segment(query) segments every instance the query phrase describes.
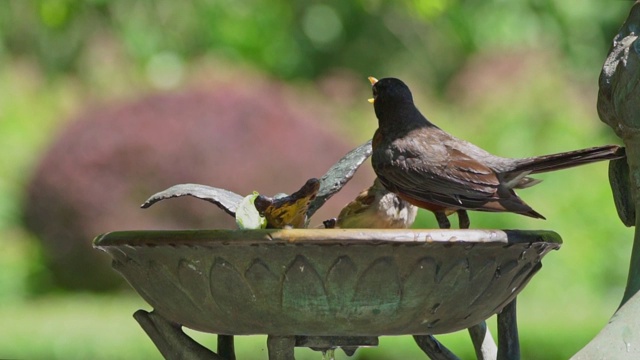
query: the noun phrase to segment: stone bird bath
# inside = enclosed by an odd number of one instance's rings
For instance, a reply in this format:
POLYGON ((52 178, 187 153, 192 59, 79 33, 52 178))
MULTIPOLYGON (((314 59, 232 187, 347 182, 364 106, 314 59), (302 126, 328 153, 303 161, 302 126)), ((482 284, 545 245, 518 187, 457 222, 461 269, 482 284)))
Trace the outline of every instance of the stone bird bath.
MULTIPOLYGON (((541 266, 540 261, 545 254, 560 247, 561 241, 557 234, 548 231, 448 230, 267 229, 263 230, 145 231, 115 232, 102 235, 95 240, 95 246, 113 256, 113 266, 154 309, 154 313, 174 326, 167 329, 180 333, 179 326, 217 334, 234 335, 267 334, 274 338, 333 337, 331 346, 349 347, 376 344, 378 335, 418 335, 447 333, 471 327, 499 312, 515 298, 541 266)), ((285 353, 294 353, 292 341, 289 346, 270 346, 270 359, 291 359, 285 353)), ((223 355, 211 353, 194 358, 216 358, 223 355)), ((165 338, 176 335, 164 334, 165 338)))

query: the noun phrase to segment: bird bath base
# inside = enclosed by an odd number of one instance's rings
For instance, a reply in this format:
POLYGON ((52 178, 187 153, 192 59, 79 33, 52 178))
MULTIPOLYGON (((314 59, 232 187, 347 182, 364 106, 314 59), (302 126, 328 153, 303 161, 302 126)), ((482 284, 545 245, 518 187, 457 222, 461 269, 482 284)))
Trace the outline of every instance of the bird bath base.
POLYGON ((293 346, 304 346, 324 350, 340 347, 350 354, 359 346, 375 346, 380 335, 414 335, 419 345, 434 335, 472 328, 505 308, 513 308, 514 316, 508 316, 511 327, 504 326, 511 335, 497 334, 517 342, 515 323, 515 298, 541 266, 542 257, 562 244, 558 234, 547 231, 455 230, 276 229, 270 230, 144 231, 115 232, 102 235, 95 239, 95 246, 113 256, 113 266, 154 309, 151 313, 140 310, 134 316, 166 358, 193 358, 234 359, 232 335, 268 334, 269 359, 293 359, 293 346), (217 354, 197 344, 181 331, 181 326, 220 335, 217 354))

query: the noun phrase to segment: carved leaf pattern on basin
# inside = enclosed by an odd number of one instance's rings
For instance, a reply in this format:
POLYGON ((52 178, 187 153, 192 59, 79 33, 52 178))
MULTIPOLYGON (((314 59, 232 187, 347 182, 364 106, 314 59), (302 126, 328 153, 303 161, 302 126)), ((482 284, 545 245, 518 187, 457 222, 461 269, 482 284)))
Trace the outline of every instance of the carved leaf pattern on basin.
MULTIPOLYGON (((496 265, 495 259, 489 258, 470 265, 469 260, 463 258, 445 267, 429 256, 419 259, 413 266, 407 267, 406 275, 402 276, 393 257, 389 256, 376 258, 362 271, 350 257, 345 255, 337 257, 324 274, 319 273, 313 263, 303 255, 297 255, 278 275, 261 258, 254 258, 244 271, 237 269, 223 257, 216 257, 210 269, 209 288, 214 301, 231 315, 249 307, 254 303, 279 298, 281 307, 293 316, 298 311, 306 313, 310 308, 318 315, 334 316, 339 318, 356 317, 361 314, 392 316, 399 308, 420 310, 416 315, 430 318, 449 303, 459 306, 461 301, 472 307, 486 297, 501 291, 499 282, 509 282, 509 286, 518 286, 530 271, 531 265, 520 267, 515 276, 504 276, 518 266, 517 262, 510 261, 500 266, 496 265), (475 288, 485 289, 480 295, 475 288), (431 303, 425 304, 425 299, 432 299, 431 303), (472 289, 468 283, 475 283, 472 289)), ((179 267, 180 283, 195 290, 190 299, 196 302, 204 301, 206 295, 199 284, 204 280, 202 273, 195 270, 193 264, 182 260, 179 267)))
POLYGON ((354 295, 357 273, 358 270, 356 264, 347 256, 339 256, 330 267, 325 280, 325 286, 329 302, 330 311, 338 318, 348 318, 351 314, 351 307, 350 302, 354 295))
POLYGON ((207 284, 209 283, 207 276, 203 273, 202 268, 198 262, 194 260, 181 259, 178 265, 178 270, 177 272, 180 283, 183 287, 190 290, 189 295, 192 301, 197 304, 204 304, 208 302, 207 284))
POLYGON ((262 260, 256 257, 251 263, 245 272, 244 276, 254 296, 255 302, 268 301, 272 299, 278 298, 278 294, 280 290, 279 276, 273 273, 267 264, 262 260))
POLYGON ((210 269, 210 283, 209 290, 215 302, 221 311, 225 321, 233 323, 235 317, 245 311, 252 306, 253 306, 256 298, 244 277, 230 262, 221 257, 216 256, 210 269))
POLYGON ((298 255, 285 270, 284 277, 282 283, 282 308, 294 317, 298 316, 307 317, 309 309, 314 309, 318 315, 328 315, 329 303, 322 279, 310 262, 304 256, 298 255))
POLYGON ((493 300, 493 307, 487 308, 487 299, 503 297, 507 287, 517 292, 532 276, 540 258, 537 249, 522 252, 519 256, 499 259, 490 255, 473 256, 460 248, 454 258, 408 256, 406 252, 374 257, 334 252, 332 260, 322 256, 307 257, 294 250, 274 261, 266 262, 259 251, 240 260, 223 253, 210 257, 196 255, 200 250, 194 249, 191 255, 173 254, 175 266, 165 265, 144 257, 136 258, 136 251, 114 252, 114 269, 122 270, 131 283, 147 285, 137 288, 141 295, 159 311, 175 321, 181 321, 198 330, 227 329, 232 333, 247 333, 247 328, 262 334, 269 327, 299 322, 301 329, 311 332, 329 319, 335 320, 333 330, 348 334, 352 329, 368 326, 378 332, 384 328, 389 334, 416 333, 439 333, 449 331, 452 323, 480 321, 502 307, 502 302, 493 300), (167 303, 175 304, 172 309, 164 308, 167 303), (404 261, 408 257, 416 260, 404 261), (406 324, 414 324, 409 329, 406 324))
POLYGON ((355 286, 355 291, 352 302, 356 305, 355 318, 360 317, 369 318, 371 314, 382 317, 394 315, 399 307, 401 298, 401 284, 397 266, 391 257, 382 257, 373 261, 369 267, 361 274, 355 286))

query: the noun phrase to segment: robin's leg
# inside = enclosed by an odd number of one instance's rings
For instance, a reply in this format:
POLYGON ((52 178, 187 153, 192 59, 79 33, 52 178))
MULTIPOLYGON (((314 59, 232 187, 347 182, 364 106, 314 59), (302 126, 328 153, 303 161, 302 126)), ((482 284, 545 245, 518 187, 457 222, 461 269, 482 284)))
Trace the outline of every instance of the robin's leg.
POLYGON ((434 212, 437 221, 440 229, 447 229, 451 228, 451 225, 448 219, 446 214, 443 212, 434 212))
POLYGON ((462 229, 469 229, 470 225, 470 220, 468 214, 466 210, 457 210, 458 217, 459 223, 459 228, 462 229))

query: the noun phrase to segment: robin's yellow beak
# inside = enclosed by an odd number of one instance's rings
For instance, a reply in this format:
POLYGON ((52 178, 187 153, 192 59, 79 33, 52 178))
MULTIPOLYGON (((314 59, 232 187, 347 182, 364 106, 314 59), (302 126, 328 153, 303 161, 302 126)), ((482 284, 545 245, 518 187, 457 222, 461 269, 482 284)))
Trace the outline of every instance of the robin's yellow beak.
MULTIPOLYGON (((370 76, 369 75, 368 79, 370 82, 372 86, 376 84, 378 81, 379 80, 374 77, 370 76)), ((375 100, 374 98, 371 98, 367 101, 372 104, 373 104, 375 100)))

